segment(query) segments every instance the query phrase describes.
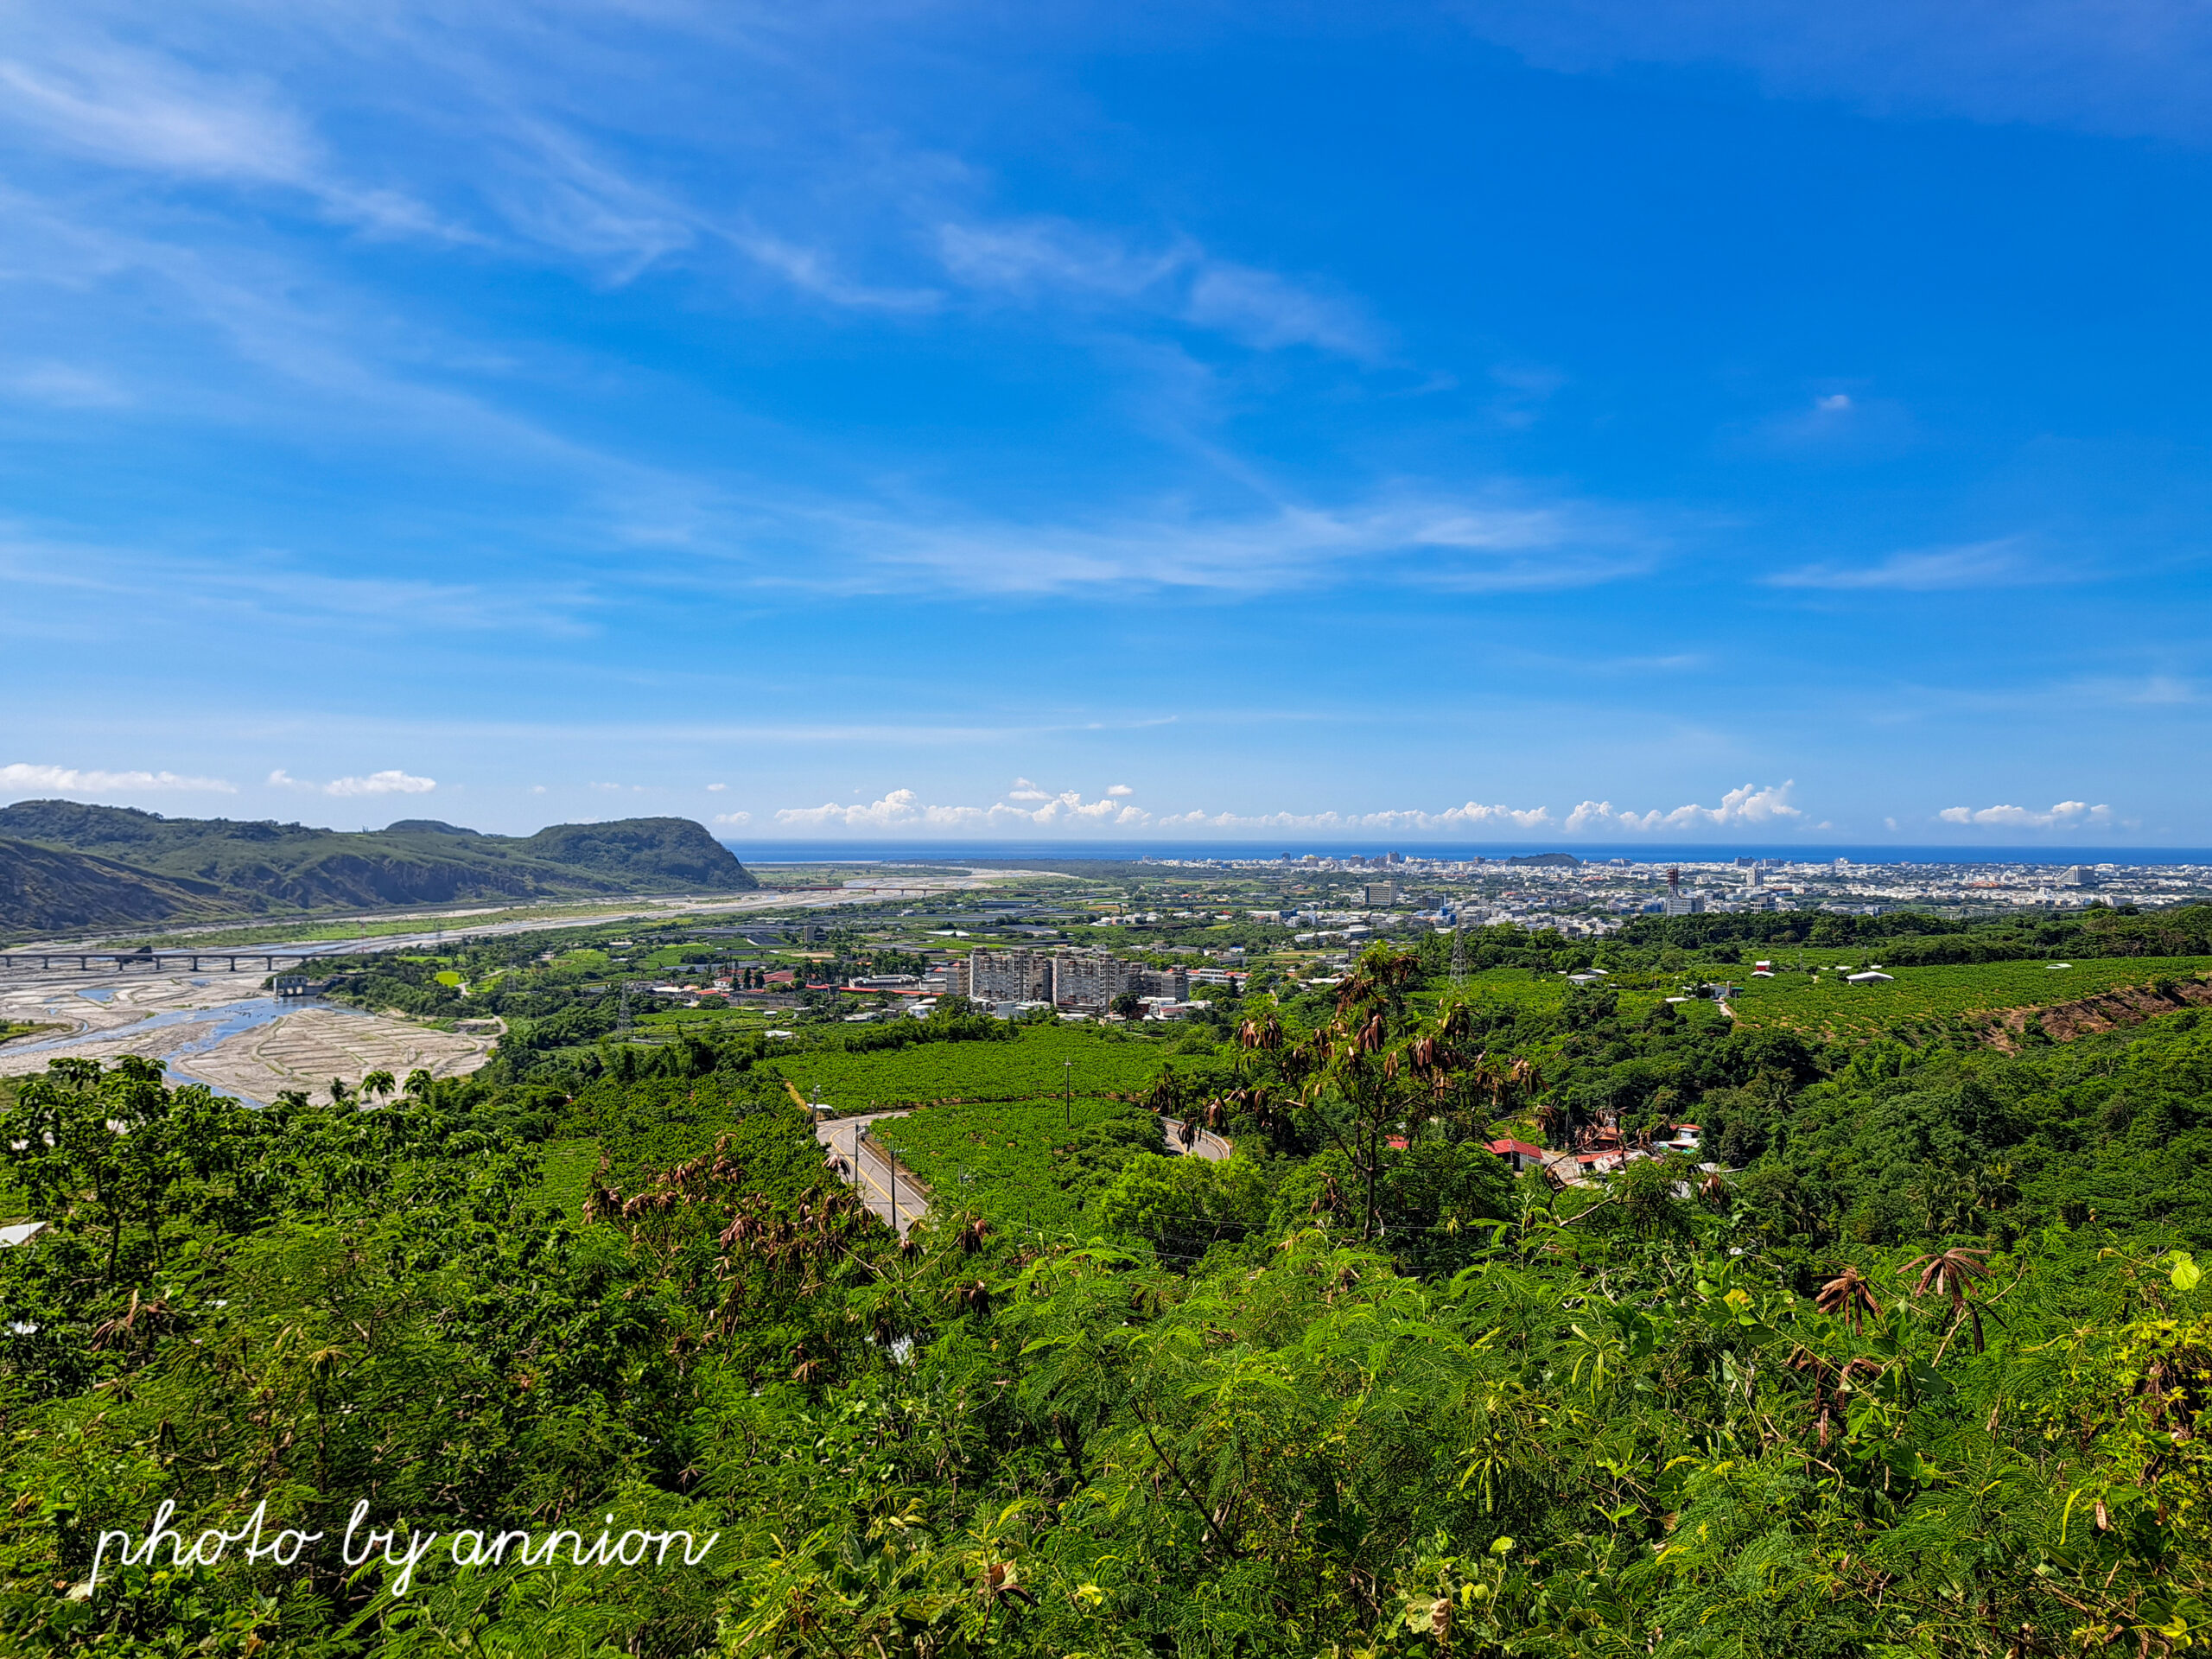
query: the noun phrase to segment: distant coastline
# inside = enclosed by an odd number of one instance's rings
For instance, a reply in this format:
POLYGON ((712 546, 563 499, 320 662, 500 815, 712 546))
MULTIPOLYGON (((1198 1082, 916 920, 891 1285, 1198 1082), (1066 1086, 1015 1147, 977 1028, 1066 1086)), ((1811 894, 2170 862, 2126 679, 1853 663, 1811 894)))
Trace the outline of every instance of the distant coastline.
POLYGON ((1557 840, 1469 842, 1380 836, 1371 839, 1167 841, 925 840, 746 840, 721 838, 746 863, 830 863, 1039 860, 1131 861, 1145 859, 1274 860, 1282 856, 1370 857, 1396 851, 1414 858, 1449 860, 1568 851, 1587 862, 1621 858, 1644 864, 1726 862, 1740 858, 1777 859, 1792 863, 1829 862, 1839 857, 1869 865, 1921 864, 2060 866, 2108 863, 2126 866, 2212 864, 2212 849, 2046 845, 2031 847, 1677 842, 1590 842, 1562 846, 1557 840))

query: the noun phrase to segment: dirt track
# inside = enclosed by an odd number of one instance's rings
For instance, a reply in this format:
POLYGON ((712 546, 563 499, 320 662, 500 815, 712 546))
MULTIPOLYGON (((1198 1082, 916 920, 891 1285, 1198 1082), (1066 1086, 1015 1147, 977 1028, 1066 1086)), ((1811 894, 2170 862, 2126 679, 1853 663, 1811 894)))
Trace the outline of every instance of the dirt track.
POLYGON ((1980 1027, 1985 1041, 2010 1053, 2023 1046, 2030 1018, 2037 1019, 2044 1034, 2059 1043, 2139 1023, 2190 1007, 2212 1004, 2212 979, 2183 979, 2171 982, 2171 995, 2164 995, 2151 985, 2126 987, 2070 1001, 2040 1007, 2005 1010, 1986 1017, 1980 1027))

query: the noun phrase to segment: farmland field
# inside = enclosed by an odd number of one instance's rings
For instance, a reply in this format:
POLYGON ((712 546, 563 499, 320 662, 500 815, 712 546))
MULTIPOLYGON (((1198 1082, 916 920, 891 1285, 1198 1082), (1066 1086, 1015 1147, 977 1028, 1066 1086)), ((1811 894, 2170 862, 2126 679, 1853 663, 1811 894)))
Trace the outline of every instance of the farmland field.
POLYGON ((1474 1005, 1487 1001, 1532 1007, 1554 1006, 1564 1000, 1570 988, 1563 976, 1518 968, 1496 968, 1468 974, 1463 987, 1454 988, 1446 981, 1432 990, 1415 994, 1418 1000, 1446 1003, 1461 998, 1474 1005))
MULTIPOLYGON (((1078 1025, 1023 1027, 1014 1041, 937 1042, 870 1053, 810 1052, 764 1062, 763 1069, 788 1077, 810 1098, 818 1085, 823 1103, 841 1113, 950 1097, 1053 1096, 1069 1084, 1077 1094, 1131 1091, 1140 1088, 1158 1071, 1173 1044, 1163 1039, 1110 1037, 1096 1027, 1078 1025)), ((1178 1067, 1192 1065, 1193 1056, 1175 1058, 1178 1067)))
POLYGON ((1077 1096, 1071 1104, 1071 1122, 1065 1122, 1060 1099, 932 1106, 876 1123, 871 1133, 931 1190, 933 1209, 941 1213, 974 1209, 1001 1227, 1057 1236, 1082 1233, 1082 1201, 1102 1186, 1133 1146, 1158 1150, 1160 1133, 1152 1115, 1122 1103, 1077 1096))
MULTIPOLYGON (((1433 989, 1414 994, 1414 1002, 1437 1009, 1461 999, 1474 1007, 1502 1004, 1522 1011, 1559 1007, 1578 988, 1570 985, 1564 975, 1515 968, 1502 968, 1469 973, 1463 986, 1455 989, 1446 982, 1433 989)), ((1640 1018, 1694 974, 1620 973, 1609 976, 1601 988, 1617 995, 1624 1017, 1640 1018)))
POLYGON ((2139 958, 2086 959, 2059 969, 2040 961, 1897 968, 1891 984, 1850 985, 1834 970, 1817 976, 1788 970, 1772 980, 1751 980, 1739 973, 1743 991, 1730 1002, 1741 1024, 1749 1027, 1782 1027, 1840 1039, 1872 1038, 1901 1027, 1942 1022, 2005 1009, 2050 1006, 2125 987, 2145 985, 2162 977, 2184 979, 2212 971, 2212 957, 2139 958))

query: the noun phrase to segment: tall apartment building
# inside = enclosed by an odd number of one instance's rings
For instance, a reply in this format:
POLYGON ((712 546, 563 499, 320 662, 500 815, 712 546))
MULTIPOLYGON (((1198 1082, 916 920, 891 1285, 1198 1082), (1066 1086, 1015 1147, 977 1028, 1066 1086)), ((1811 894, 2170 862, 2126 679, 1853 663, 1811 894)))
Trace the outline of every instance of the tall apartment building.
POLYGON ((1048 1001, 1066 1009, 1103 1010, 1122 993, 1187 1000, 1191 981, 1188 970, 1179 968, 1158 969, 1097 952, 978 949, 951 964, 954 989, 982 1003, 1048 1001))
POLYGON ((1132 969, 1128 988, 1141 997, 1171 997, 1179 1001, 1188 1000, 1192 978, 1188 971, 1180 968, 1156 969, 1129 963, 1132 969))
POLYGON ((1052 955, 1028 948, 1005 950, 976 949, 968 956, 966 995, 982 1003, 1054 1001, 1054 963, 1052 955))
POLYGON ((1131 964, 1108 956, 1065 951, 1054 955, 1052 999, 1058 1006, 1071 1007, 1103 1007, 1128 988, 1131 964))

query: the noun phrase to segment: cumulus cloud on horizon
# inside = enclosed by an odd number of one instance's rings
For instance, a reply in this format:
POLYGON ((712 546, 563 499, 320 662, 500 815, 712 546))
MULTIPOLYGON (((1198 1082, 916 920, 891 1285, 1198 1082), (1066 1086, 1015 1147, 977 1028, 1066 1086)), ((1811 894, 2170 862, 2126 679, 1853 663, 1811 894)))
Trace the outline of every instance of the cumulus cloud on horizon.
POLYGON ((1639 814, 1632 810, 1617 810, 1610 801, 1583 800, 1568 816, 1565 828, 1572 834, 1594 830, 1647 833, 1661 830, 1782 824, 1802 822, 1804 814, 1787 798, 1795 781, 1788 780, 1779 785, 1758 785, 1747 783, 1726 792, 1717 807, 1688 804, 1663 812, 1654 809, 1639 814))
POLYGON ((1584 800, 1562 820, 1545 806, 1518 807, 1472 801, 1440 810, 1412 808, 1357 811, 1241 813, 1195 807, 1183 811, 1156 813, 1127 802, 1128 785, 1113 785, 1098 799, 1086 799, 1079 791, 1050 791, 1023 777, 1003 799, 988 806, 932 804, 911 788, 896 789, 869 803, 779 809, 777 822, 795 827, 888 830, 1011 829, 1090 826, 1155 830, 1446 832, 1457 831, 1623 831, 1637 834, 1706 828, 1802 825, 1806 815, 1788 798, 1795 781, 1764 785, 1747 783, 1726 792, 1714 807, 1690 804, 1669 810, 1618 810, 1608 801, 1584 800))
POLYGON ((425 777, 413 776, 397 769, 386 769, 363 776, 346 776, 320 783, 292 778, 285 769, 279 768, 270 773, 267 780, 269 786, 308 791, 340 798, 429 793, 437 789, 436 780, 425 777))
POLYGON ((1396 809, 1346 813, 1327 810, 1314 814, 1285 812, 1244 816, 1226 811, 1211 814, 1200 809, 1159 817, 1156 826, 1246 830, 1429 830, 1489 827, 1533 830, 1556 828, 1556 822, 1547 807, 1522 809, 1471 802, 1436 812, 1420 809, 1396 809))
POLYGON ((1945 823, 2019 829, 2041 829, 2103 826, 2114 822, 2111 806, 2070 800, 2057 803, 2044 812, 2011 804, 1999 804, 1980 809, 1959 806, 1942 809, 1936 817, 1945 823))
POLYGON ((237 793, 237 785, 222 779, 182 775, 168 771, 77 769, 50 765, 15 763, 0 766, 0 789, 48 790, 65 794, 129 792, 149 791, 237 793))
POLYGON ((899 788, 870 803, 781 809, 774 815, 779 823, 817 828, 879 829, 1047 826, 1061 823, 1136 825, 1148 822, 1151 816, 1141 809, 1107 798, 1086 801, 1077 790, 1050 794, 1020 779, 1009 797, 987 808, 967 805, 937 805, 925 803, 914 789, 899 788), (1032 809, 1027 802, 1043 803, 1032 809))

